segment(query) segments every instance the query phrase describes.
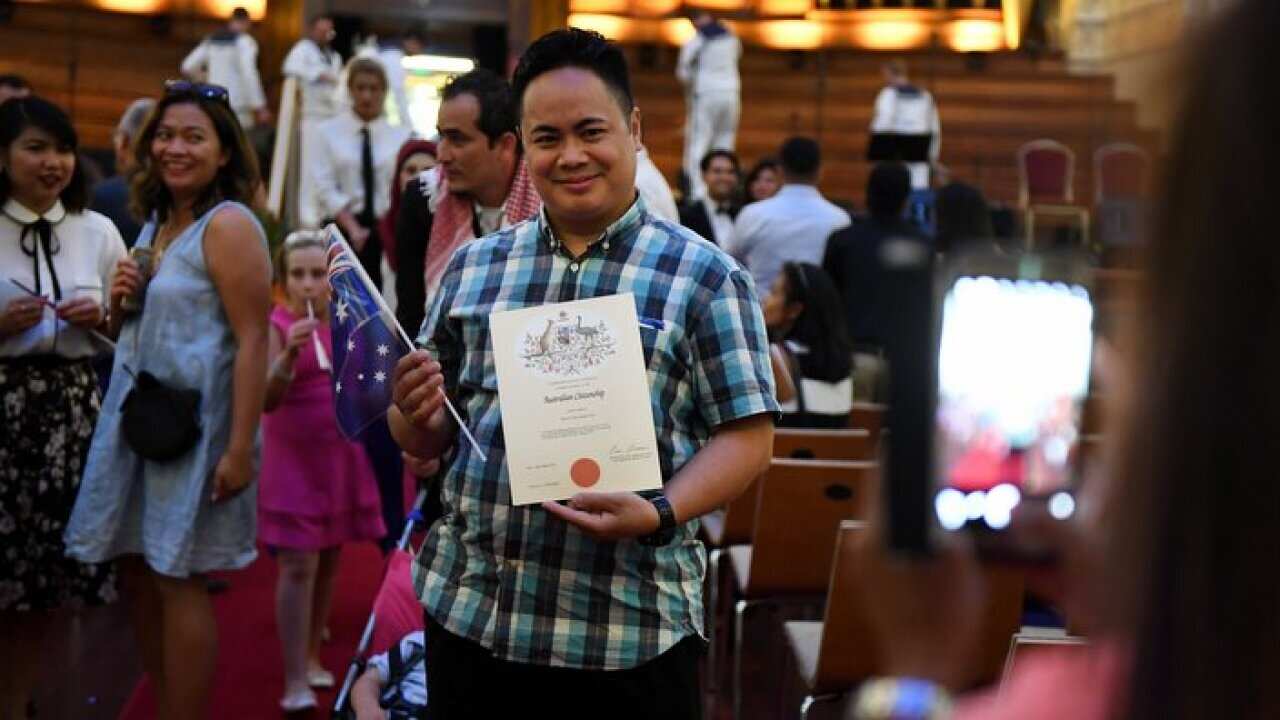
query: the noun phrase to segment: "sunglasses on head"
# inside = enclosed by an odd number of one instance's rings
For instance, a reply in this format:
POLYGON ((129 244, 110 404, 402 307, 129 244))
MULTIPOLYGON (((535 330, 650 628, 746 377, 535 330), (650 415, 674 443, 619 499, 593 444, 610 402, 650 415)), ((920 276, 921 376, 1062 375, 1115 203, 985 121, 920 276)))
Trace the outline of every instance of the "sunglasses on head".
POLYGON ((218 85, 194 82, 183 80, 167 80, 164 85, 164 93, 166 97, 178 95, 184 96, 189 95, 222 103, 229 106, 229 96, 228 91, 225 87, 218 85))

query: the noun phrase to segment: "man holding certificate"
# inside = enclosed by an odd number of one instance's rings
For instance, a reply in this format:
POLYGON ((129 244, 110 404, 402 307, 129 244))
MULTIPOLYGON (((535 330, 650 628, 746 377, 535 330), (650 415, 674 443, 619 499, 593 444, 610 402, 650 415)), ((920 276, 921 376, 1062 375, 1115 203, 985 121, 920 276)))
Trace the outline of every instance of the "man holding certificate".
POLYGON ((622 53, 597 33, 571 29, 551 32, 530 46, 514 72, 513 93, 527 168, 544 206, 536 218, 472 242, 453 254, 417 342, 422 347, 397 364, 390 420, 397 441, 409 454, 427 459, 455 449, 441 488, 445 516, 433 525, 414 566, 414 583, 427 615, 428 690, 433 718, 503 717, 515 713, 564 717, 701 718, 697 663, 702 652, 704 549, 695 536, 698 517, 736 497, 768 465, 777 410, 764 324, 752 279, 731 258, 687 229, 652 216, 637 195, 634 178, 641 126, 622 53), (447 393, 478 443, 458 443, 458 427, 443 406, 447 393))

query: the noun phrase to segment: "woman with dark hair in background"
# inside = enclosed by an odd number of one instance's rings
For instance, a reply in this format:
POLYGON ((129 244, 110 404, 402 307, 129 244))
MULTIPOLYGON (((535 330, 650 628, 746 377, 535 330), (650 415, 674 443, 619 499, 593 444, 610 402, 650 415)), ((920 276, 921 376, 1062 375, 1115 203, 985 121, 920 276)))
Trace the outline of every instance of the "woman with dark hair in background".
POLYGON ((437 151, 435 142, 411 138, 402 145, 396 158, 391 187, 389 209, 381 218, 379 225, 380 236, 383 244, 385 257, 392 272, 398 272, 398 259, 395 243, 395 222, 399 215, 401 195, 408 183, 423 172, 437 165, 437 151))
POLYGON ((120 333, 112 379, 89 455, 83 486, 65 536, 69 553, 85 562, 117 559, 144 667, 156 689, 162 719, 194 718, 206 715, 218 639, 205 576, 212 571, 244 568, 255 558, 256 492, 244 492, 256 478, 259 462, 258 422, 264 405, 272 272, 263 231, 247 206, 259 181, 256 159, 230 106, 224 87, 171 81, 136 143, 137 167, 131 192, 137 216, 148 218, 133 253, 151 257, 149 270, 132 257, 118 262, 110 293, 110 329, 120 333), (197 435, 166 461, 121 429, 124 421, 156 422, 155 413, 133 414, 124 407, 127 396, 143 387, 143 371, 170 388, 195 391, 199 394, 197 435))
POLYGON ((775 158, 767 157, 758 161, 751 169, 747 175, 743 184, 745 200, 744 205, 769 198, 776 194, 783 184, 780 164, 775 158))
POLYGON ((66 557, 62 535, 80 486, 81 476, 100 405, 92 359, 106 348, 98 333, 105 328, 104 291, 115 263, 126 254, 122 238, 108 219, 85 208, 88 194, 84 174, 76 161, 77 137, 67 116, 52 103, 30 96, 0 103, 0 269, 0 395, 0 718, 24 718, 37 673, 42 671, 41 652, 58 609, 113 601, 115 593, 109 565, 83 564, 66 557))
MULTIPOLYGON (((1091 648, 1074 660, 1045 655, 1017 669, 998 695, 960 703, 953 717, 1172 720, 1211 718, 1251 720, 1280 717, 1280 579, 1274 567, 1280 548, 1280 500, 1275 443, 1280 433, 1280 379, 1275 370, 1280 351, 1280 245, 1275 244, 1276 222, 1264 209, 1278 190, 1280 99, 1270 62, 1280 22, 1280 2, 1243 0, 1224 9, 1183 70, 1191 79, 1175 129, 1142 280, 1135 287, 1138 321, 1122 328, 1112 352, 1098 353, 1107 377, 1109 451, 1104 472, 1089 478, 1074 521, 1049 537, 1078 539, 1059 544, 1064 570, 1056 578, 1069 619, 1087 628, 1091 648)), ((949 545, 930 560, 887 559, 868 545, 866 586, 887 676, 864 683, 849 718, 937 718, 944 687, 956 688, 982 607, 981 578, 969 552, 949 545), (910 686, 914 713, 896 712, 885 699, 910 686)))
POLYGON ((763 301, 763 314, 773 347, 781 351, 794 388, 795 398, 791 400, 781 396, 783 416, 780 425, 786 427, 837 428, 847 426, 852 404, 852 344, 849 340, 838 294, 826 273, 814 264, 787 262, 783 267, 769 294, 763 301))

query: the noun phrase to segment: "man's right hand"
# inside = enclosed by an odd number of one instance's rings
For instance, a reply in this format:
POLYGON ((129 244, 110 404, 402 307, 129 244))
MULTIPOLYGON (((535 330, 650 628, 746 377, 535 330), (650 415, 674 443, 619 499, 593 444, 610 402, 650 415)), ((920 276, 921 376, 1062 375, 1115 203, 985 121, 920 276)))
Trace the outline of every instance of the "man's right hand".
POLYGON ((417 429, 425 431, 430 430, 430 420, 442 407, 444 400, 442 367, 424 350, 415 350, 399 360, 393 373, 393 400, 404 419, 417 429))

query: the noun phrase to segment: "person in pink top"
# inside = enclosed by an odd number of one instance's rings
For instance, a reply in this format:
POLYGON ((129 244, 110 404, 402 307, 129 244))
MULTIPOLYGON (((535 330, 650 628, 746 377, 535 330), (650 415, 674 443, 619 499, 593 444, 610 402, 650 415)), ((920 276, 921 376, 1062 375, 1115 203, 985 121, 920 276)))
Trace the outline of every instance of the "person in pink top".
POLYGON ((270 366, 263 422, 264 443, 259 499, 259 540, 274 551, 279 563, 276 613, 284 660, 285 684, 281 707, 290 712, 316 706, 316 698, 311 688, 333 686, 333 675, 321 665, 318 652, 332 597, 342 543, 378 539, 385 535, 377 486, 368 457, 360 444, 348 441, 340 433, 335 418, 330 373, 331 339, 327 316, 329 293, 325 244, 317 232, 295 232, 288 237, 277 255, 277 271, 285 299, 271 313, 270 366))
POLYGON ((1280 483, 1276 481, 1280 430, 1280 250, 1272 208, 1280 186, 1280 87, 1274 78, 1274 39, 1280 31, 1280 1, 1237 0, 1222 7, 1177 68, 1188 84, 1174 95, 1179 105, 1139 274, 1125 287, 1107 283, 1099 361, 1105 409, 1103 471, 1085 481, 1072 524, 1016 515, 1010 529, 1041 538, 1063 558, 1056 572, 1030 576, 1031 586, 1050 593, 1090 641, 1084 654, 1049 653, 1016 665, 1001 690, 950 698, 947 691, 965 689, 964 659, 973 648, 985 590, 975 556, 959 536, 926 561, 891 557, 874 531, 864 547, 866 597, 885 676, 864 682, 844 716, 849 720, 982 720, 1068 718, 1075 720, 1259 720, 1280 717, 1280 483))

